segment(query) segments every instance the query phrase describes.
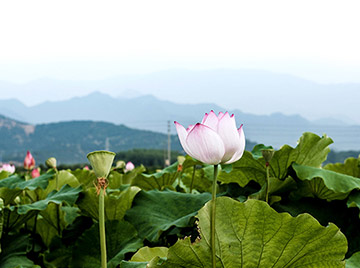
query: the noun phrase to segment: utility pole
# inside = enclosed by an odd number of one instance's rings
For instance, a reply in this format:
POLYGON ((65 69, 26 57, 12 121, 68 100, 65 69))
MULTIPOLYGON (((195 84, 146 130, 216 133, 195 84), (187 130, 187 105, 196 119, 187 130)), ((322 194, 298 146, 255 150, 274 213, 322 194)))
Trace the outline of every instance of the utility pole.
POLYGON ((105 150, 108 151, 109 151, 110 144, 110 140, 109 137, 106 137, 105 142, 105 150))
POLYGON ((170 120, 168 120, 168 129, 167 127, 168 133, 168 139, 167 154, 168 152, 167 157, 166 165, 169 166, 171 162, 171 129, 170 120))

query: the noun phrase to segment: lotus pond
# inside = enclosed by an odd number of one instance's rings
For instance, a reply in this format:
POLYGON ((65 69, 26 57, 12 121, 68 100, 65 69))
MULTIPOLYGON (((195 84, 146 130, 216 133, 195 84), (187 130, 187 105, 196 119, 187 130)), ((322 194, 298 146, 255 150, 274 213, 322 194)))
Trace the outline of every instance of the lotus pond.
POLYGON ((328 136, 320 137, 311 133, 304 133, 295 148, 286 145, 274 151, 271 160, 266 161, 263 152, 272 148, 259 144, 251 151, 245 151, 241 158, 232 164, 218 165, 217 183, 213 184, 214 166, 204 164, 188 156, 162 170, 149 174, 143 166, 138 166, 128 171, 122 163, 113 164, 105 182, 106 186, 100 189, 98 178, 94 171, 86 169, 68 170, 57 170, 56 165, 32 179, 30 173, 13 173, 5 171, 0 172, 0 227, 1 241, 0 268, 17 267, 102 267, 102 243, 106 245, 106 266, 126 268, 165 267, 212 267, 212 254, 214 250, 216 267, 325 267, 360 267, 360 159, 350 158, 343 163, 321 165, 326 159, 332 141, 328 136), (216 196, 215 229, 214 249, 211 244, 212 193, 215 184, 216 196), (101 213, 101 195, 103 199, 105 232, 104 237, 100 235, 101 213))

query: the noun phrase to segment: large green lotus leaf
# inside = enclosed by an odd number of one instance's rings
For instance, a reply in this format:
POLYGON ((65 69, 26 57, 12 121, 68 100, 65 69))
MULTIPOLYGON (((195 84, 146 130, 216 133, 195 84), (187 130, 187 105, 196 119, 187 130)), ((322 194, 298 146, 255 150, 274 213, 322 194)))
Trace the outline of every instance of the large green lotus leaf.
MULTIPOLYGON (((314 267, 321 268, 344 267, 344 257, 347 250, 347 242, 345 237, 334 224, 330 224, 326 227, 321 226, 316 219, 308 214, 303 214, 294 218, 287 213, 277 213, 263 201, 251 200, 241 203, 227 197, 221 197, 216 200, 217 207, 216 212, 216 267, 271 267, 275 268, 290 267, 314 267)), ((162 267, 210 267, 211 254, 210 245, 210 224, 211 202, 209 202, 199 212, 200 239, 192 244, 190 238, 180 240, 173 246, 169 248, 167 260, 162 267)))
MULTIPOLYGON (((65 185, 66 184, 74 188, 78 187, 80 184, 76 177, 71 173, 65 170, 61 170, 58 174, 58 187, 59 189, 65 185)), ((57 190, 56 187, 56 174, 49 182, 49 183, 45 190, 37 189, 37 191, 39 199, 45 199, 52 191, 57 190)))
MULTIPOLYGON (((269 195, 269 204, 272 205, 273 203, 281 201, 281 197, 279 195, 286 193, 297 188, 297 185, 295 181, 289 175, 286 179, 282 180, 279 179, 274 177, 270 177, 269 180, 269 187, 268 191, 269 195)), ((248 196, 248 198, 253 199, 261 200, 265 201, 266 199, 266 190, 267 183, 265 183, 259 191, 248 196)))
POLYGON ((30 190, 34 190, 38 188, 46 189, 48 182, 55 174, 55 171, 51 170, 50 170, 48 172, 34 179, 26 180, 18 175, 14 175, 6 178, 2 180, 0 180, 0 188, 4 187, 8 189, 18 189, 23 190, 25 189, 30 190))
POLYGON ((64 185, 59 191, 53 191, 45 198, 47 199, 40 200, 30 204, 24 204, 10 207, 13 211, 16 207, 18 215, 19 214, 25 214, 30 211, 36 210, 37 211, 45 210, 49 203, 62 204, 60 203, 65 202, 70 205, 73 205, 77 199, 81 191, 81 187, 76 188, 72 188, 72 187, 68 185, 64 185))
POLYGON ((258 144, 254 146, 252 151, 251 152, 254 158, 257 159, 261 158, 262 156, 262 150, 273 149, 273 147, 271 146, 266 146, 263 144, 258 144))
POLYGON ((306 132, 300 137, 297 147, 295 149, 297 153, 295 162, 302 165, 316 167, 320 167, 322 163, 326 160, 327 156, 330 151, 329 145, 333 143, 333 140, 325 135, 320 137, 314 133, 306 132))
POLYGON ((199 192, 211 192, 212 187, 213 171, 213 166, 208 166, 203 168, 197 169, 195 169, 196 165, 191 168, 189 168, 184 171, 181 177, 181 179, 184 184, 189 190, 190 192, 191 185, 192 183, 192 188, 193 190, 197 190, 199 192), (194 174, 194 170, 195 170, 195 174, 194 174))
POLYGON ((359 268, 360 266, 360 252, 357 252, 353 254, 350 258, 346 260, 346 266, 344 267, 349 268, 359 268))
POLYGON ((176 161, 175 163, 168 167, 158 172, 150 174, 144 174, 146 173, 139 174, 132 180, 131 185, 133 186, 137 186, 144 190, 151 190, 155 189, 162 190, 166 188, 171 188, 176 179, 179 174, 177 171, 178 165, 176 161))
POLYGON ((148 262, 139 262, 125 261, 121 261, 120 266, 120 268, 145 268, 149 267, 148 264, 148 262))
POLYGON ((1 180, 10 176, 11 174, 11 173, 4 170, 0 171, 0 180, 1 180))
POLYGON ((299 193, 304 196, 309 197, 316 197, 330 201, 338 199, 345 199, 353 189, 360 189, 360 179, 347 175, 342 174, 329 170, 301 165, 294 163, 292 166, 295 171, 298 178, 304 182, 300 187, 299 193))
MULTIPOLYGON (((327 137, 320 137, 312 133, 306 132, 301 137, 296 148, 286 145, 282 146, 280 150, 275 151, 274 155, 270 162, 270 177, 274 177, 283 180, 288 176, 288 169, 293 162, 300 164, 317 167, 319 167, 323 161, 325 161, 330 150, 328 145, 332 143, 331 139, 327 137)), ((232 164, 232 171, 228 172, 221 172, 219 175, 218 180, 224 183, 238 183, 241 187, 245 186, 252 180, 262 185, 266 183, 266 170, 264 158, 259 156, 260 146, 253 154, 249 152, 245 151, 241 159, 232 164)))
POLYGON ((241 159, 232 164, 232 170, 229 172, 220 172, 217 179, 223 183, 238 183, 242 187, 246 186, 251 180, 257 182, 261 185, 265 183, 266 179, 266 172, 265 163, 262 158, 258 160, 255 159, 249 151, 245 151, 241 159))
MULTIPOLYGON (((131 208, 133 200, 137 193, 141 190, 137 187, 129 187, 122 191, 108 191, 105 197, 105 219, 108 220, 119 220, 119 221, 123 219, 126 211, 131 208)), ((79 208, 81 209, 82 213, 93 218, 93 219, 98 220, 99 206, 99 197, 96 192, 95 188, 90 188, 84 192, 84 196, 78 203, 79 208)))
MULTIPOLYGON (((352 192, 351 192, 349 196, 347 201, 347 205, 349 208, 354 207, 356 207, 360 209, 360 192, 358 191, 354 191, 352 192)), ((360 214, 359 212, 359 216, 360 218, 360 214)))
MULTIPOLYGON (((124 221, 106 221, 106 238, 107 258, 108 262, 107 264, 108 268, 115 268, 123 260, 126 253, 134 252, 142 246, 142 240, 138 238, 136 229, 128 222, 124 221)), ((101 266, 100 259, 100 249, 99 228, 99 224, 94 224, 89 230, 85 231, 81 237, 77 241, 73 252, 72 261, 70 267, 79 268, 77 267, 97 268, 101 266)))
POLYGON ((0 198, 4 199, 4 204, 7 205, 13 202, 14 199, 26 189, 32 191, 39 188, 44 189, 48 186, 49 180, 55 175, 55 171, 49 170, 47 173, 43 174, 35 179, 31 179, 26 181, 25 179, 18 175, 14 175, 1 180, 0 181, 0 198))
POLYGON ((162 232, 173 226, 180 227, 184 227, 188 226, 190 218, 196 215, 198 211, 211 197, 210 193, 196 194, 192 194, 180 193, 167 190, 163 191, 154 190, 150 191, 140 191, 133 201, 133 207, 126 212, 126 219, 134 225, 138 231, 141 238, 145 238, 153 242, 157 240, 162 232))
POLYGON ((70 206, 66 206, 58 205, 54 203, 49 203, 45 210, 41 211, 40 214, 41 218, 38 219, 36 229, 37 233, 39 233, 43 240, 44 244, 48 247, 55 236, 61 236, 63 230, 75 220, 79 215, 79 208, 70 206))
POLYGON ((2 240, 3 246, 3 250, 0 256, 0 268, 10 268, 17 267, 30 268, 36 268, 34 267, 41 268, 35 264, 30 260, 26 257, 27 249, 29 245, 29 236, 22 236, 18 234, 17 235, 9 236, 2 240))
POLYGON ((166 258, 168 253, 168 248, 164 247, 156 247, 152 248, 148 247, 145 247, 141 248, 132 256, 131 261, 138 262, 147 262, 151 261, 154 257, 162 257, 166 258))
POLYGON ((360 158, 347 158, 344 163, 327 164, 324 168, 325 169, 333 171, 339 173, 355 177, 360 178, 360 158))
POLYGON ((96 180, 97 179, 95 174, 92 170, 82 169, 76 169, 75 171, 71 171, 71 172, 77 179, 82 185, 84 189, 86 189, 90 187, 93 187, 96 180))
POLYGON ((120 266, 120 268, 141 268, 156 267, 161 264, 164 263, 164 259, 159 257, 154 257, 151 261, 147 262, 139 262, 125 261, 121 261, 120 266))

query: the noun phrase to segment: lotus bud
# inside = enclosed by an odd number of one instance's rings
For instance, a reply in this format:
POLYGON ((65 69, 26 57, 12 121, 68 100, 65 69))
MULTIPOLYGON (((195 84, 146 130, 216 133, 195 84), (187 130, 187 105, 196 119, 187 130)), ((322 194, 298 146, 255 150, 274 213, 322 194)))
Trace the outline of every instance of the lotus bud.
POLYGON ((134 164, 130 161, 128 162, 126 163, 128 164, 126 164, 124 172, 128 172, 134 169, 135 168, 134 164))
POLYGON ((86 164, 86 167, 85 165, 83 169, 85 170, 89 170, 89 168, 86 164))
POLYGON ((125 168, 126 164, 124 161, 120 160, 121 161, 117 161, 115 167, 116 169, 120 169, 125 168))
POLYGON ((106 151, 95 151, 88 154, 87 157, 90 162, 93 169, 97 178, 107 178, 108 175, 111 169, 114 158, 116 154, 112 152, 106 151))
POLYGON ((56 169, 57 165, 57 162, 56 158, 52 157, 51 157, 47 159, 45 163, 49 168, 51 168, 56 169))
POLYGON ((28 170, 30 170, 34 168, 35 166, 35 160, 30 152, 31 151, 27 151, 26 158, 25 156, 24 163, 24 168, 28 170))
POLYGON ((262 150, 261 150, 263 157, 265 160, 267 164, 268 166, 268 164, 271 160, 275 152, 275 150, 273 149, 264 149, 262 150))
POLYGON ((40 169, 38 168, 36 168, 32 170, 31 175, 32 178, 36 178, 40 176, 40 169))

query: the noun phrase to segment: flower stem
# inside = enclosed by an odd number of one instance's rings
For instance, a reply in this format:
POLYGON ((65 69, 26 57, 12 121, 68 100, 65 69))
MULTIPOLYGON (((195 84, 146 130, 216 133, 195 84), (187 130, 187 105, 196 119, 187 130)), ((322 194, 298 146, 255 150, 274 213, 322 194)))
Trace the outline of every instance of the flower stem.
POLYGON ((190 186, 190 193, 192 193, 193 186, 195 174, 196 168, 195 164, 193 168, 192 178, 190 186))
POLYGON ((55 168, 56 175, 55 180, 56 178, 56 190, 59 191, 59 184, 58 177, 59 173, 57 169, 55 168))
POLYGON ((211 211, 210 223, 211 235, 211 251, 212 255, 211 256, 212 264, 212 268, 216 268, 216 257, 215 238, 215 225, 216 205, 216 191, 217 181, 218 169, 218 165, 214 165, 214 174, 212 190, 212 194, 211 211))
POLYGON ((270 178, 269 173, 269 163, 266 163, 266 170, 267 178, 266 193, 266 201, 269 205, 269 187, 270 181, 269 176, 270 178))
POLYGON ((105 225, 105 218, 104 203, 105 189, 101 188, 100 190, 99 199, 99 226, 100 238, 101 258, 101 268, 106 268, 107 266, 106 246, 106 242, 105 225))

